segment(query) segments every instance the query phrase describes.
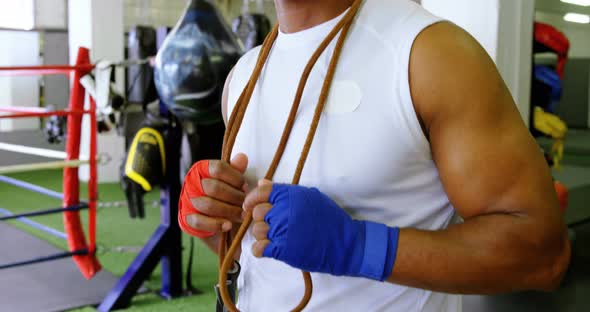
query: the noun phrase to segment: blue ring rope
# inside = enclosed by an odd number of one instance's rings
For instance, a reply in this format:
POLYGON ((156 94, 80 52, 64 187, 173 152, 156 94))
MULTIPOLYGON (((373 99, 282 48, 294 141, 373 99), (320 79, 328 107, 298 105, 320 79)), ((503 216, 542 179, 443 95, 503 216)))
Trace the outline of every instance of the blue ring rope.
MULTIPOLYGON (((64 233, 47 226, 44 225, 24 217, 20 217, 16 220, 28 225, 36 229, 44 232, 61 239, 66 240, 68 236, 64 233)), ((2 214, 6 216, 13 216, 14 214, 8 210, 1 208, 0 209, 0 214, 2 214)))
POLYGON ((5 176, 0 176, 0 182, 2 182, 18 187, 31 191, 35 192, 54 198, 58 199, 63 200, 64 196, 63 194, 40 186, 29 183, 16 179, 5 176))
POLYGON ((77 251, 60 253, 48 256, 36 258, 34 259, 6 264, 0 265, 0 270, 23 266, 28 265, 39 263, 67 258, 78 255, 84 255, 88 254, 88 250, 79 250, 77 251))

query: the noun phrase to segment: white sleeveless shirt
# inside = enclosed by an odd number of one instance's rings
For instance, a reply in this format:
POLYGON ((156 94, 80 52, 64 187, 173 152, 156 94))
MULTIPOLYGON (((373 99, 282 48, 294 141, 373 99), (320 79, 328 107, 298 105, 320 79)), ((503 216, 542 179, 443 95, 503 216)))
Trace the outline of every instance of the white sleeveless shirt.
MULTIPOLYGON (((301 185, 316 187, 329 196, 356 219, 370 220, 392 226, 436 230, 446 228, 454 217, 455 212, 444 190, 431 155, 429 144, 423 133, 411 99, 408 76, 410 51, 417 35, 426 27, 440 20, 410 0, 365 0, 344 47, 327 104, 301 178, 301 185)), ((232 154, 243 152, 249 157, 248 181, 251 186, 265 175, 277 148, 303 69, 319 44, 343 15, 307 30, 291 34, 280 33, 277 39, 254 92, 232 154)), ((461 311, 461 297, 358 278, 336 277, 324 274, 313 274, 313 295, 306 311, 393 311, 397 312, 420 311, 461 311)), ((300 271, 272 259, 256 259, 251 252, 253 238, 250 231, 243 241, 241 258, 242 272, 239 279, 239 307, 243 312, 286 311, 296 306, 303 294, 304 286, 300 271)), ((335 43, 336 38, 319 60, 309 78, 289 142, 274 178, 275 182, 290 183, 305 140, 335 43)), ((255 65, 260 49, 256 48, 243 56, 236 66, 229 87, 228 111, 231 112, 255 65)))

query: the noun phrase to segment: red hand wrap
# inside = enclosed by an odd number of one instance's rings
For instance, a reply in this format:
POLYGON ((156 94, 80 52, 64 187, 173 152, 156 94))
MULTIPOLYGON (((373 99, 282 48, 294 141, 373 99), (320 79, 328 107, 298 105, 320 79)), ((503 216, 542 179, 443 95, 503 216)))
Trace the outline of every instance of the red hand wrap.
POLYGON ((196 230, 189 225, 186 221, 187 216, 194 214, 203 214, 194 207, 191 202, 191 198, 198 198, 206 195, 202 187, 202 180, 205 179, 210 178, 209 169, 209 160, 204 160, 196 163, 189 171, 185 178, 180 197, 179 204, 178 222, 182 230, 186 233, 193 236, 201 238, 207 238, 213 236, 214 233, 196 230))

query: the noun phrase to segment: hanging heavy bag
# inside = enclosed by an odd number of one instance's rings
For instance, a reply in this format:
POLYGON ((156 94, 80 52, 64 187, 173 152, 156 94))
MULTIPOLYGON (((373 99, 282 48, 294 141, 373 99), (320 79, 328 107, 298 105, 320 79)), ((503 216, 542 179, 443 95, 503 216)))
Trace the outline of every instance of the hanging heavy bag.
POLYGON ((172 113, 182 121, 191 121, 200 124, 212 124, 221 122, 221 97, 225 79, 243 52, 241 47, 229 28, 224 21, 214 4, 206 0, 192 0, 178 23, 165 40, 156 57, 155 76, 155 83, 161 99, 172 113))
POLYGON ((232 30, 242 42, 246 51, 250 50, 255 47, 261 45, 271 29, 271 22, 265 15, 258 13, 246 13, 235 18, 232 24, 232 30))
POLYGON ((152 191, 153 187, 159 184, 165 176, 166 168, 165 133, 163 133, 164 125, 156 122, 150 122, 141 127, 135 136, 129 149, 121 169, 121 185, 127 199, 129 212, 131 218, 145 218, 145 213, 143 197, 145 193, 152 191))

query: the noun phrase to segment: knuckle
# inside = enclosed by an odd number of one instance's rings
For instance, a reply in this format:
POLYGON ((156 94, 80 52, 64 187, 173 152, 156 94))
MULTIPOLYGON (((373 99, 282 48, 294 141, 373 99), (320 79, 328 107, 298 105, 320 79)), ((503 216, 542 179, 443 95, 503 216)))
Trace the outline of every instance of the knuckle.
POLYGON ((207 193, 210 193, 211 185, 212 184, 214 180, 210 179, 204 179, 201 181, 201 185, 203 190, 205 194, 210 195, 207 193))
POLYGON ((202 205, 202 212, 209 215, 214 214, 214 204, 212 199, 208 197, 203 197, 202 199, 201 197, 202 205))
POLYGON ((193 204, 198 211, 206 215, 210 215, 212 212, 212 202, 210 198, 208 197, 200 197, 193 200, 193 204))
POLYGON ((264 220, 265 217, 270 208, 269 205, 263 204, 261 204, 254 207, 253 214, 253 218, 258 221, 260 221, 264 220))
POLYGON ((207 218, 197 214, 192 214, 187 217, 187 221, 189 225, 193 228, 197 230, 204 231, 213 232, 217 232, 219 231, 220 225, 218 226, 217 222, 211 222, 206 219, 207 218))
POLYGON ((222 193, 224 190, 223 184, 218 181, 219 180, 214 180, 214 183, 212 185, 213 188, 212 188, 215 193, 218 194, 222 193))
POLYGON ((218 196, 221 191, 221 185, 219 181, 214 179, 206 179, 204 180, 203 181, 203 188, 206 194, 212 196, 216 196, 217 194, 218 196))
POLYGON ((223 169, 222 170, 223 163, 220 161, 211 161, 209 164, 209 175, 213 177, 218 177, 222 171, 223 169))
POLYGON ((271 192, 272 190, 273 185, 271 184, 264 184, 262 187, 262 188, 264 191, 265 192, 271 192))
POLYGON ((263 253, 263 249, 261 247, 261 242, 255 242, 252 247, 252 252, 255 257, 261 257, 263 253))
POLYGON ((253 231, 254 235, 258 238, 262 234, 265 232, 264 226, 263 228, 262 223, 258 222, 253 225, 253 231))
POLYGON ((198 215, 194 214, 192 214, 186 217, 187 224, 188 223, 191 227, 195 228, 198 228, 199 224, 198 215))
POLYGON ((248 198, 250 205, 255 206, 258 204, 259 200, 259 189, 257 188, 249 194, 248 198))
POLYGON ((262 214, 260 206, 255 206, 253 210, 253 216, 254 220, 259 221, 261 221, 263 218, 263 214, 262 214))
POLYGON ((245 210, 250 211, 253 209, 252 205, 253 199, 252 201, 253 196, 253 192, 252 192, 246 196, 244 200, 244 205, 243 205, 245 210))

